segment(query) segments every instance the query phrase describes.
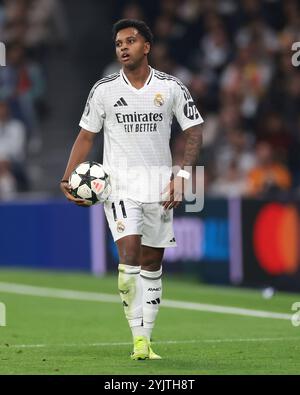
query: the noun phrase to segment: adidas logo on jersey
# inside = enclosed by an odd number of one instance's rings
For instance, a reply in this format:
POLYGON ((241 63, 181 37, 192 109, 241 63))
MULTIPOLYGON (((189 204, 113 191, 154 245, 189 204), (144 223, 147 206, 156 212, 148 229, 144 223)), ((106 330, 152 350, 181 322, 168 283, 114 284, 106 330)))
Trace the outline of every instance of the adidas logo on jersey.
POLYGON ((121 97, 114 105, 114 107, 128 106, 128 105, 123 97, 121 97))

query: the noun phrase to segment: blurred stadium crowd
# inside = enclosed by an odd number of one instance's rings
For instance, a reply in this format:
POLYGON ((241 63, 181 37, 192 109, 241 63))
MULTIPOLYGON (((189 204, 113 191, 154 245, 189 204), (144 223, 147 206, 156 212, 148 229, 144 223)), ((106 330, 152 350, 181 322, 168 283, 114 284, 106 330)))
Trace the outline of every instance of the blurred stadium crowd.
POLYGON ((0 67, 0 199, 9 199, 15 196, 16 192, 30 191, 30 181, 26 169, 27 156, 36 153, 41 149, 42 142, 41 133, 41 121, 48 115, 45 97, 47 93, 47 58, 52 46, 59 45, 65 38, 65 26, 60 1, 54 0, 0 0, 0 40, 6 44, 6 67, 0 67))
MULTIPOLYGON (((141 18, 148 21, 153 30, 156 42, 152 50, 151 63, 153 67, 176 76, 188 86, 205 121, 204 147, 202 151, 200 164, 205 166, 205 193, 211 196, 261 196, 290 193, 300 188, 300 69, 293 66, 291 60, 292 53, 291 48, 293 42, 300 42, 300 13, 299 2, 292 0, 279 1, 275 0, 212 1, 208 0, 161 0, 142 7, 138 1, 125 5, 121 17, 141 18)), ((184 137, 177 126, 172 147, 175 163, 181 163, 184 150, 184 137)), ((111 63, 105 73, 113 68, 111 63)))
MULTIPOLYGON (((205 166, 205 191, 208 196, 246 196, 250 197, 300 195, 300 68, 292 65, 292 44, 300 41, 300 8, 298 0, 166 0, 136 1, 114 0, 113 7, 112 23, 121 18, 135 18, 145 20, 153 30, 155 41, 151 55, 150 64, 155 68, 178 77, 189 89, 205 121, 204 145, 199 164, 205 166)), ((27 154, 38 149, 40 143, 39 124, 41 119, 48 114, 44 104, 47 78, 47 55, 50 47, 63 41, 66 34, 61 8, 64 3, 58 0, 0 0, 0 39, 8 44, 7 57, 7 67, 0 68, 0 199, 10 194, 6 191, 29 188, 23 164, 27 154)), ((183 157, 185 138, 175 123, 171 145, 175 164, 180 163, 183 157)), ((119 70, 119 65, 107 58, 107 66, 102 72, 102 76, 119 70)))

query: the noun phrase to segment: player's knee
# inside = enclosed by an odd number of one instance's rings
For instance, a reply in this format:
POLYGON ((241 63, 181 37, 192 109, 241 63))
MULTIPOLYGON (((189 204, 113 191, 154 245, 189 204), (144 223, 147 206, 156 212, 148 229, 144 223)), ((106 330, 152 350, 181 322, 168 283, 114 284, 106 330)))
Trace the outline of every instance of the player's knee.
POLYGON ((149 272, 158 271, 161 269, 161 262, 155 261, 150 259, 148 260, 143 260, 141 267, 142 270, 151 271, 149 272))
POLYGON ((120 264, 130 266, 138 266, 140 265, 139 260, 139 254, 135 252, 130 252, 125 254, 121 256, 120 255, 119 262, 120 264))

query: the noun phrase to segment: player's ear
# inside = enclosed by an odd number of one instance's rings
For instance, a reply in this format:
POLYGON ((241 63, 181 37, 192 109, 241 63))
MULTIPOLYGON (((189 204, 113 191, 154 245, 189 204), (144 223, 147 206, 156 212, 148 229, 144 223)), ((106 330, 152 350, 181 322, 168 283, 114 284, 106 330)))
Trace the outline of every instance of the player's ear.
POLYGON ((150 43, 149 42, 145 42, 144 45, 144 54, 147 55, 149 54, 150 50, 150 43))

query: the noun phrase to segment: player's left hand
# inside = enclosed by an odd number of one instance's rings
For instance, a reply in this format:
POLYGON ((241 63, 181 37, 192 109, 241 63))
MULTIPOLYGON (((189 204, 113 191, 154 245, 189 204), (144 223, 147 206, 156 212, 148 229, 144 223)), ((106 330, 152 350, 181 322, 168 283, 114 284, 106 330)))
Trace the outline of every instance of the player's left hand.
POLYGON ((175 177, 162 192, 162 197, 163 201, 161 203, 165 209, 169 209, 176 208, 179 206, 183 199, 183 181, 184 181, 182 177, 175 177))
POLYGON ((91 202, 89 202, 83 199, 79 199, 74 197, 71 192, 71 186, 66 182, 60 182, 60 187, 62 191, 68 200, 74 203, 79 206, 84 207, 89 207, 91 204, 91 202))

